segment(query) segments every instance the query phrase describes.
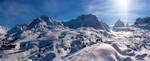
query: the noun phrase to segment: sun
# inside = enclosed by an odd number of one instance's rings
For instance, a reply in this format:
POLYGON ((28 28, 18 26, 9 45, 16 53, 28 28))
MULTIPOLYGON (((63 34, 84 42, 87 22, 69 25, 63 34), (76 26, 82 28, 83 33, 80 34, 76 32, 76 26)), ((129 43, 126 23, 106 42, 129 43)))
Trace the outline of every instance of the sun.
POLYGON ((119 3, 120 8, 126 8, 127 10, 128 6, 129 0, 118 0, 118 5, 119 3))

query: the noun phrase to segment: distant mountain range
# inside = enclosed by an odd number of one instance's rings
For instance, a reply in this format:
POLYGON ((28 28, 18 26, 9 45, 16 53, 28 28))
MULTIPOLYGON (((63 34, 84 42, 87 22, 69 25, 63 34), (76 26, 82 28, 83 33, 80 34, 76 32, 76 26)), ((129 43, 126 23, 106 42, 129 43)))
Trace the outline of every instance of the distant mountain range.
POLYGON ((145 17, 143 18, 137 18, 135 24, 136 25, 145 24, 150 25, 150 17, 145 17))
POLYGON ((33 20, 29 25, 27 24, 23 24, 17 25, 8 31, 8 34, 12 36, 15 35, 21 34, 22 32, 27 30, 38 31, 38 32, 41 31, 48 31, 49 29, 61 27, 62 28, 67 27, 73 29, 75 29, 83 27, 91 27, 96 29, 108 31, 110 30, 109 26, 105 23, 99 20, 98 19, 95 15, 89 14, 85 15, 82 15, 78 17, 75 19, 73 19, 69 21, 63 22, 59 22, 55 19, 51 17, 45 16, 41 16, 33 20))
POLYGON ((135 23, 133 24, 136 25, 138 27, 145 29, 150 29, 150 17, 145 17, 143 18, 137 18, 135 23))
MULTIPOLYGON (((110 37, 108 32, 109 32, 110 29, 108 25, 103 22, 99 20, 98 19, 95 15, 89 14, 86 15, 82 15, 78 17, 75 19, 68 21, 64 22, 60 22, 55 19, 51 17, 45 16, 41 16, 35 19, 29 24, 21 24, 17 25, 6 32, 6 34, 4 34, 4 37, 1 37, 1 42, 5 43, 3 44, 2 44, 0 49, 6 50, 17 49, 25 51, 32 49, 37 50, 35 49, 34 49, 33 45, 39 48, 39 49, 43 49, 44 51, 48 49, 49 49, 48 52, 41 53, 46 55, 48 54, 52 54, 56 56, 66 56, 75 52, 87 46, 95 44, 101 41, 102 41, 102 37, 106 37, 104 36, 110 37), (50 53, 53 51, 54 51, 54 53, 50 53)), ((39 54, 35 54, 32 56, 29 57, 34 61, 38 60, 38 58, 39 58, 43 59, 41 57, 37 57, 35 56, 39 54)), ((27 51, 31 54, 28 55, 32 55, 31 51, 27 51)), ((50 61, 53 59, 52 57, 50 61)))
MULTIPOLYGON (((16 55, 16 59, 15 57, 14 59, 18 60, 18 56, 24 57, 23 53, 25 53, 26 59, 30 59, 33 61, 55 61, 66 60, 63 58, 66 58, 86 47, 90 47, 92 45, 100 43, 106 43, 110 44, 114 42, 111 38, 116 35, 112 35, 111 32, 111 30, 109 26, 105 23, 99 20, 98 19, 95 15, 89 14, 85 15, 82 15, 76 18, 65 22, 61 22, 51 17, 45 16, 41 16, 35 19, 29 24, 19 24, 12 28, 7 31, 4 27, 0 27, 0 30, 2 34, 0 37, 0 42, 4 43, 0 45, 0 50, 13 50, 14 53, 7 52, 5 53, 15 54, 19 53, 22 55, 16 55), (20 51, 16 53, 16 49, 20 51)), ((149 19, 140 19, 135 22, 135 25, 140 24, 149 24, 149 19)), ((125 26, 123 22, 119 20, 119 22, 118 20, 114 26, 115 27, 123 27, 125 26)), ((13 60, 8 60, 11 61, 15 61, 13 60)), ((133 32, 132 30, 131 32, 133 32)), ((21 57, 20 59, 22 59, 21 57)))
POLYGON ((0 26, 0 34, 5 34, 6 33, 8 29, 2 26, 0 26))

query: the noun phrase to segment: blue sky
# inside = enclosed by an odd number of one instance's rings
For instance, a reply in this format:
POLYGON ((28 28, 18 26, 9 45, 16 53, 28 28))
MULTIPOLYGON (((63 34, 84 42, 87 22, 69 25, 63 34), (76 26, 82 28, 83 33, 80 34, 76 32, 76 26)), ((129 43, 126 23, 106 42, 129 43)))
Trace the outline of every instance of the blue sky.
MULTIPOLYGON (((6 26, 8 27, 12 27, 16 25, 17 24, 24 24, 24 23, 28 24, 34 19, 39 16, 44 15, 51 16, 57 19, 67 21, 65 20, 69 20, 83 14, 89 14, 89 13, 97 15, 98 19, 103 21, 107 23, 108 24, 112 24, 118 20, 119 18, 120 20, 120 12, 117 6, 118 2, 117 1, 119 0, 0 0, 0 25, 6 26)), ((128 22, 133 23, 137 17, 143 17, 150 16, 150 5, 149 7, 150 0, 130 0, 130 2, 128 10, 128 22)))

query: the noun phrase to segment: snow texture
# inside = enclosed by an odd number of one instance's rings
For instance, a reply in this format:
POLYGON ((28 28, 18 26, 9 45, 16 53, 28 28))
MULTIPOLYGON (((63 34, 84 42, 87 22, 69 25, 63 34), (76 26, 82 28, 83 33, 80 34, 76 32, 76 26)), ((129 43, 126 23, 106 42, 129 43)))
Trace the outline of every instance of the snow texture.
POLYGON ((121 24, 121 27, 117 27, 122 30, 120 31, 115 32, 117 31, 110 30, 108 26, 102 22, 97 19, 96 16, 95 16, 91 14, 87 15, 83 15, 78 17, 78 18, 65 23, 59 22, 52 18, 51 17, 43 16, 37 18, 32 22, 29 25, 27 24, 18 25, 11 29, 5 32, 7 33, 0 36, 1 37, 0 42, 2 42, 2 44, 0 44, 0 61, 149 61, 150 59, 150 31, 148 30, 137 27, 131 26, 120 28, 124 25, 121 24), (72 26, 67 23, 72 23, 72 26), (15 48, 12 47, 15 45, 15 48), (109 31, 107 30, 105 29, 109 29, 109 31), (72 27, 67 27, 70 26, 72 27), (128 31, 125 30, 127 29, 128 31), (10 48, 5 48, 8 47, 10 48))

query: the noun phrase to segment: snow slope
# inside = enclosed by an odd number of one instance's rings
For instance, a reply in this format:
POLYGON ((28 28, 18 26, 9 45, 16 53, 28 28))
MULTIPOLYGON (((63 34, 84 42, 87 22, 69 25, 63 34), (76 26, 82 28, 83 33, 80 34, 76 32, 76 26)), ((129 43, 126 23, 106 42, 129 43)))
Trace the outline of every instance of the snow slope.
MULTIPOLYGON (((124 56, 119 53, 114 47, 109 44, 107 44, 101 43, 103 44, 99 44, 89 47, 88 47, 80 51, 76 54, 70 58, 69 59, 68 61, 133 61, 134 59, 129 56, 124 56)), ((123 52, 122 50, 121 52, 123 52)))
POLYGON ((89 15, 83 15, 79 16, 75 19, 69 20, 71 21, 64 22, 64 25, 70 28, 74 28, 74 29, 82 27, 92 27, 96 29, 102 29, 108 31, 109 31, 109 26, 105 23, 99 20, 98 19, 95 15, 91 14, 87 14, 89 15))
POLYGON ((124 22, 120 20, 118 20, 114 25, 113 27, 125 27, 126 26, 124 22))
POLYGON ((42 16, 35 19, 35 20, 28 25, 29 24, 25 24, 17 25, 8 31, 4 39, 1 40, 6 44, 3 45, 1 45, 6 47, 1 47, 6 49, 9 51, 5 51, 5 53, 1 55, 3 57, 0 57, 5 59, 3 60, 8 60, 8 61, 12 59, 12 60, 16 61, 17 60, 21 61, 21 59, 24 60, 30 60, 28 59, 35 61, 45 61, 49 60, 51 61, 55 59, 58 59, 63 60, 63 57, 66 57, 71 55, 84 48, 97 43, 107 40, 106 37, 107 35, 107 39, 109 36, 110 38, 109 33, 102 29, 98 30, 97 30, 92 27, 81 27, 77 29, 73 29, 62 26, 64 25, 60 22, 58 22, 54 19, 50 17, 44 16, 42 16), (17 47, 13 48, 8 44, 15 44, 16 46, 17 47), (6 46, 10 47, 12 49, 7 48, 6 46), (51 59, 47 59, 50 57, 51 57, 51 59), (105 38, 104 40, 101 38, 105 38), (15 56, 15 57, 13 56, 14 54, 15 56), (5 56, 6 54, 6 58, 5 56))
POLYGON ((6 34, 7 30, 8 29, 2 26, 0 26, 0 34, 6 34))
MULTIPOLYGON (((69 27, 64 26, 64 23, 56 21, 56 20, 50 17, 44 16, 42 16, 37 18, 32 22, 29 25, 27 24, 18 25, 8 31, 7 33, 1 41, 4 41, 7 46, 10 47, 9 44, 16 44, 15 48, 13 48, 5 50, 0 50, 0 61, 149 61, 150 57, 150 51, 149 53, 150 47, 150 31, 148 30, 143 29, 135 27, 129 27, 131 28, 129 29, 133 31, 112 31, 108 32, 103 25, 97 27, 101 27, 104 29, 97 29, 93 27, 88 23, 84 23, 80 22, 83 26, 79 26, 79 28, 75 29, 73 29, 69 27), (85 26, 84 24, 88 25, 88 27, 83 27, 85 26)), ((92 16, 89 21, 95 20, 95 16, 94 16, 94 20, 92 16)), ((84 18, 88 17, 93 15, 85 15, 84 18)), ((82 15, 80 20, 81 22, 82 20, 82 15)))

